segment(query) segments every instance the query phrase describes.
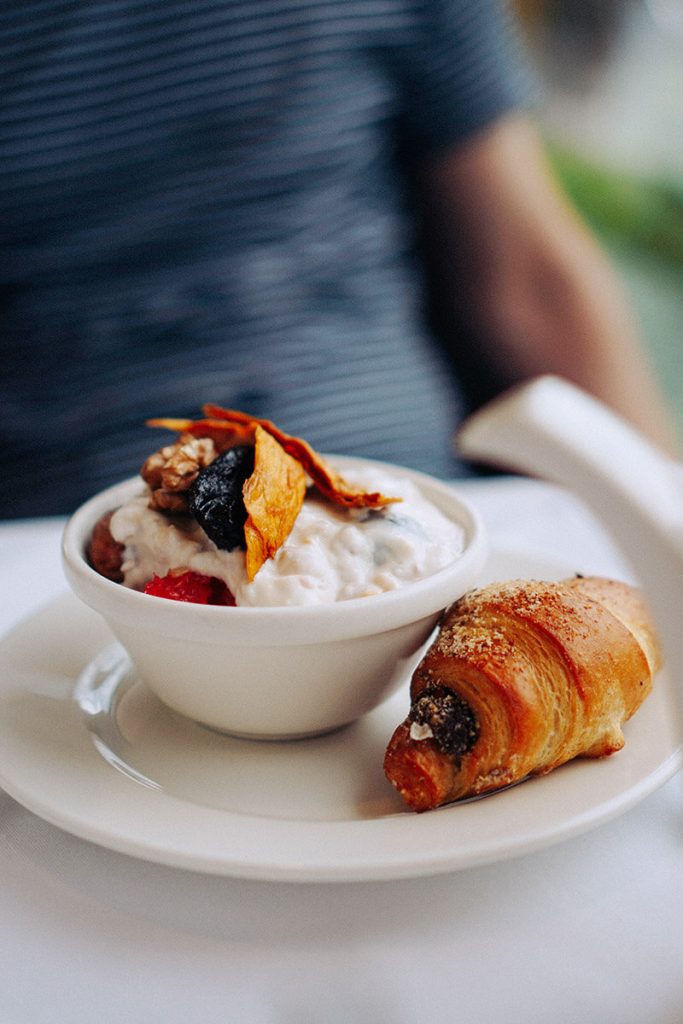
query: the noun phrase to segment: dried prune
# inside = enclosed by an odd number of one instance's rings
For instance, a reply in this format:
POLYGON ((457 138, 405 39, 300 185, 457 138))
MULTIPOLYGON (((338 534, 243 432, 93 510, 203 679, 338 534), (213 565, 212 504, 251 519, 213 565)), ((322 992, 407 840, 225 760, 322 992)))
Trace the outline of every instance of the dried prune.
POLYGON ((478 738, 479 728, 473 711, 470 705, 455 693, 443 686, 433 685, 425 688, 418 696, 411 708, 409 717, 412 722, 429 727, 438 748, 443 752, 457 757, 472 749, 478 738))
POLYGON ((220 455, 208 466, 201 470, 188 492, 188 502, 190 511, 209 538, 221 549, 230 551, 236 548, 245 548, 244 526, 247 516, 242 493, 243 483, 253 474, 254 462, 254 447, 241 445, 229 449, 220 455))

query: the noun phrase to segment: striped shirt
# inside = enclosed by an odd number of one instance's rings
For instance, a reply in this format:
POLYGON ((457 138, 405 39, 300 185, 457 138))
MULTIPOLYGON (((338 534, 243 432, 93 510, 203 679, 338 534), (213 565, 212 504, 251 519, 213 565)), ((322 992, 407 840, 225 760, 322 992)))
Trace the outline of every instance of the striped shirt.
POLYGON ((136 472, 144 456, 171 438, 143 426, 150 415, 199 415, 202 402, 210 401, 269 417, 322 450, 374 456, 446 476, 455 473, 450 437, 460 409, 458 390, 428 330, 420 269, 415 253, 416 228, 404 171, 410 159, 456 143, 518 102, 520 80, 510 58, 509 24, 493 0, 31 0, 0 2, 0 284, 0 445, 7 516, 65 513, 98 488, 136 472))

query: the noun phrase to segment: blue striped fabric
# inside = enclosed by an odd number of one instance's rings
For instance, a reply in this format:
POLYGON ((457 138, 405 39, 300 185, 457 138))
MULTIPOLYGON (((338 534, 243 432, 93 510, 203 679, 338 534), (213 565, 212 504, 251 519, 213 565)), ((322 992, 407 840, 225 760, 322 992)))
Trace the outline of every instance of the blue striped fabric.
POLYGON ((4 516, 66 512, 99 487, 136 471, 143 457, 166 438, 143 427, 147 416, 198 414, 202 401, 213 401, 270 417, 323 450, 371 455, 445 475, 455 472, 449 438, 458 414, 458 392, 425 325, 424 297, 415 252, 416 228, 404 177, 405 161, 456 142, 518 102, 519 82, 506 50, 508 27, 494 0, 154 0, 0 2, 0 289, 1 299, 0 450, 5 488, 4 516))

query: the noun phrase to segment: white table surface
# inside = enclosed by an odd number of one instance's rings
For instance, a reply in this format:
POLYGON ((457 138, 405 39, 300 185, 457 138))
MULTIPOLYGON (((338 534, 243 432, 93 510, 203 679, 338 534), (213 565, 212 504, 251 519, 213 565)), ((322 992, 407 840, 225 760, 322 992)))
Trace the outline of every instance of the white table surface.
MULTIPOLYGON (((234 1021, 243 1024, 384 1024, 481 1022, 492 1024, 682 1024, 683 1015, 683 772, 622 816, 576 838, 520 858, 434 877, 356 884, 278 884, 209 876, 149 863, 93 845, 49 825, 0 792, 0 1024, 223 1024, 234 1021)), ((463 491, 478 506, 495 537, 532 551, 541 542, 559 553, 578 554, 595 572, 623 573, 625 565, 605 534, 580 505, 557 488, 511 479, 463 484, 463 491)), ((65 589, 59 561, 59 520, 0 524, 1 633, 65 589)))

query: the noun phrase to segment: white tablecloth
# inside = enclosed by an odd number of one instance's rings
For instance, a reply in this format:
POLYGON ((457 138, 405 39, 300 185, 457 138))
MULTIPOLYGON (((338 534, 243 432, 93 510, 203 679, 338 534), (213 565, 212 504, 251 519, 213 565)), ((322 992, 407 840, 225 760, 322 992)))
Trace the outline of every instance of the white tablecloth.
MULTIPOLYGON (((234 1021, 243 1024, 383 1024, 482 1022, 493 1024, 677 1024, 683 1023, 683 789, 681 772, 635 808, 588 833, 525 857, 430 878, 355 884, 278 884, 209 876, 148 863, 83 841, 45 823, 0 792, 0 1024, 223 1024, 234 1021)), ((605 534, 579 504, 557 489, 524 480, 472 482, 462 488, 480 509, 494 536, 532 551, 541 540, 603 573, 623 571, 624 566, 605 534)), ((40 521, 0 525, 0 562, 3 584, 1 632, 65 588, 59 562, 60 521, 40 521)))

